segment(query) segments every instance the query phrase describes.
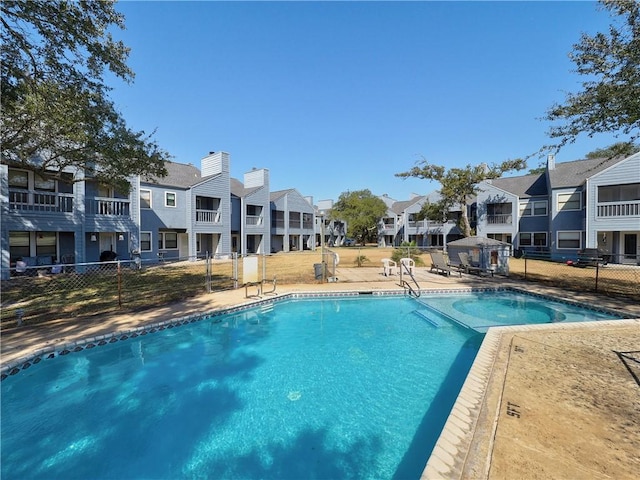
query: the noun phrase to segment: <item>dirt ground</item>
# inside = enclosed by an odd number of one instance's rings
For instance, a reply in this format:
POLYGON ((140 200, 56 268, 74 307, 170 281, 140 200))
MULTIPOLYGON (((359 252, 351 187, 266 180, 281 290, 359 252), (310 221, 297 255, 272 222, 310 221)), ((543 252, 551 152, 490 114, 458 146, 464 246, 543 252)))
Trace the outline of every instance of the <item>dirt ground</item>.
POLYGON ((501 351, 489 383, 488 393, 480 418, 484 425, 479 427, 471 447, 472 458, 466 462, 463 478, 516 479, 639 479, 640 468, 640 325, 631 326, 563 330, 506 334, 501 339, 501 351))

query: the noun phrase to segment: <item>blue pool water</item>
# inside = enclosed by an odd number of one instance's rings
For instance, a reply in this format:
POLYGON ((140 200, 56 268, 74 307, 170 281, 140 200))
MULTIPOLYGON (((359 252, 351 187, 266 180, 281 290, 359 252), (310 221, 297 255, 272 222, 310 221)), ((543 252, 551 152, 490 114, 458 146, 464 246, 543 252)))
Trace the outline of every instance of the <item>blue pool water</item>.
MULTIPOLYGON (((3 479, 52 478, 223 478, 228 479, 283 478, 419 478, 484 336, 449 319, 452 310, 469 310, 473 297, 441 295, 430 298, 433 308, 406 297, 350 297, 288 300, 132 338, 39 362, 2 382, 1 475, 3 479), (431 319, 416 312, 428 309, 431 319)), ((492 297, 493 307, 505 308, 505 298, 492 297)))

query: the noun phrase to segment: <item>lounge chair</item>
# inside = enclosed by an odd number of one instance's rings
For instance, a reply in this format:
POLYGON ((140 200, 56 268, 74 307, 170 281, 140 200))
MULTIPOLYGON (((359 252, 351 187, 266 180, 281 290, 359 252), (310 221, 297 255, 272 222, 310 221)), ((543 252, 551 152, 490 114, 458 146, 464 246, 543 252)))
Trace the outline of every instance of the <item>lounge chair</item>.
POLYGON ((479 266, 474 265, 470 262, 468 253, 461 252, 458 254, 460 261, 459 269, 463 271, 468 274, 475 274, 480 275, 484 273, 490 274, 492 277, 495 272, 491 269, 483 268, 479 266))
POLYGON ((409 258, 401 258, 400 261, 401 268, 403 272, 407 272, 413 275, 415 267, 415 262, 413 259, 409 258))
MULTIPOLYGON (((436 271, 436 273, 443 273, 449 276, 453 271, 450 265, 443 252, 436 251, 434 252, 430 252, 432 263, 430 271, 436 271)), ((459 275, 461 276, 461 272, 459 271, 459 275)))
POLYGON ((386 276, 395 275, 397 267, 397 263, 394 261, 388 258, 384 258, 381 260, 383 264, 383 275, 386 276))

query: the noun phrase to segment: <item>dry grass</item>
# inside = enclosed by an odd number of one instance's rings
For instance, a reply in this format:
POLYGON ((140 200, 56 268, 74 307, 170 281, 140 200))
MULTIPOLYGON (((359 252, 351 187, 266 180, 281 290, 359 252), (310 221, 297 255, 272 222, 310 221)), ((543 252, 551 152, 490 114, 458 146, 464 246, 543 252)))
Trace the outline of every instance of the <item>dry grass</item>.
MULTIPOLYGON (((182 262, 137 270, 123 269, 119 283, 114 268, 94 274, 67 274, 44 277, 16 278, 2 284, 1 328, 15 324, 19 309, 23 312, 24 323, 33 324, 66 318, 88 318, 109 313, 133 311, 152 308, 204 294, 210 286, 205 284, 206 264, 201 262, 182 262)), ((510 276, 576 291, 596 291, 596 268, 578 268, 551 262, 510 258, 510 276)), ((323 261, 321 251, 312 251, 281 253, 259 257, 258 277, 268 279, 277 278, 278 284, 313 284, 322 281, 315 278, 315 265, 323 261)), ((640 267, 609 265, 598 270, 597 292, 614 296, 623 296, 640 300, 640 267)), ((333 248, 329 251, 337 253, 340 259, 338 268, 380 269, 382 258, 392 258, 395 249, 369 246, 333 248)), ((214 291, 234 288, 234 270, 232 260, 214 260, 212 264, 210 289, 214 291)), ((242 260, 238 263, 237 286, 243 286, 242 260)), ((424 252, 422 259, 424 264, 429 264, 429 256, 424 252)), ((332 257, 327 254, 324 259, 328 265, 332 265, 332 257)))

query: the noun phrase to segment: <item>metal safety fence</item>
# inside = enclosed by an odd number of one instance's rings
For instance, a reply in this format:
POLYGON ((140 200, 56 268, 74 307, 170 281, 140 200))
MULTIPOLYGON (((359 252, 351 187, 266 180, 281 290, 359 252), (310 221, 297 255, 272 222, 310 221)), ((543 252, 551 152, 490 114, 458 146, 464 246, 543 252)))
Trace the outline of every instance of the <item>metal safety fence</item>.
POLYGON ((544 255, 528 254, 518 258, 510 258, 510 277, 527 281, 540 283, 555 287, 576 291, 592 292, 612 296, 620 296, 640 300, 640 265, 633 262, 623 256, 591 257, 577 260, 553 261, 544 255))
MULTIPOLYGON (((41 323, 54 320, 74 318, 92 319, 104 315, 148 309, 187 299, 203 294, 243 287, 245 278, 243 257, 235 253, 219 255, 185 258, 144 260, 140 259, 101 262, 14 267, 3 273, 0 318, 0 327, 41 323)), ((257 258, 258 282, 307 283, 328 281, 335 276, 340 256, 328 250, 313 252, 295 252, 279 255, 249 255, 257 258)))

